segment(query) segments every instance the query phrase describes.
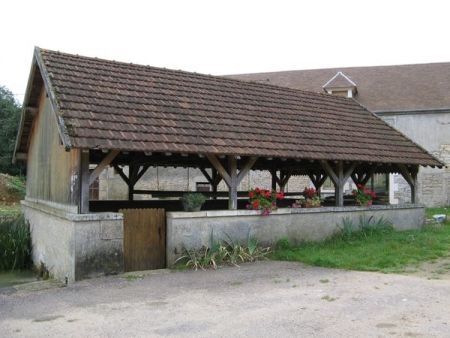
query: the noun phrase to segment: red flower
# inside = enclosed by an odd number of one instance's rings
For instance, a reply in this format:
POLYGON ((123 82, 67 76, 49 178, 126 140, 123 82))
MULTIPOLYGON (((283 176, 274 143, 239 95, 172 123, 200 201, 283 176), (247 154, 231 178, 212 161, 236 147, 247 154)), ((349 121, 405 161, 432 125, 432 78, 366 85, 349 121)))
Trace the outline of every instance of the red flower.
POLYGON ((256 200, 252 203, 253 207, 257 208, 258 207, 260 202, 258 198, 257 200, 256 200))
POLYGON ((249 197, 252 198, 254 197, 255 193, 256 192, 250 191, 248 194, 249 197))
POLYGON ((280 191, 280 192, 276 194, 276 198, 282 200, 284 197, 284 191, 280 191))

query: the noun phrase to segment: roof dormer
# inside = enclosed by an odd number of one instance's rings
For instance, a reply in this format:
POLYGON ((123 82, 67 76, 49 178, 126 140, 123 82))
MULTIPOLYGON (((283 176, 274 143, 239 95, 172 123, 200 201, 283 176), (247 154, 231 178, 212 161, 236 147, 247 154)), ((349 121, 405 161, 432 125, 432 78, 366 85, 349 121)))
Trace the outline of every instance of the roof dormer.
POLYGON ((323 86, 324 91, 325 91, 329 94, 339 96, 345 96, 351 98, 357 93, 357 89, 356 84, 352 81, 342 72, 339 72, 323 86))

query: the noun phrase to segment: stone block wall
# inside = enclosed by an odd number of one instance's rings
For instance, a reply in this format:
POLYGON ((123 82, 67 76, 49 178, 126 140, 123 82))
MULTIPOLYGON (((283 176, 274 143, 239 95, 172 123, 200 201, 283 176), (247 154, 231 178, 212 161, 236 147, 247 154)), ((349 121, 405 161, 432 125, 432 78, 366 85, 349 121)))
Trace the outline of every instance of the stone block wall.
MULTIPOLYGON (((207 180, 199 169, 185 168, 176 168, 168 167, 166 168, 149 168, 136 185, 134 189, 143 190, 155 190, 196 191, 196 183, 207 183, 207 180)), ((99 178, 99 194, 100 200, 124 200, 128 198, 128 188, 119 175, 115 172, 113 168, 108 168, 103 171, 99 178)), ((269 172, 265 171, 250 171, 248 175, 244 178, 238 187, 238 191, 247 191, 256 187, 267 189, 271 189, 271 176, 269 172)), ((292 176, 285 189, 286 192, 293 191, 303 191, 304 186, 310 186, 311 182, 307 176, 292 176)), ((218 191, 228 191, 228 188, 222 180, 218 186, 218 191)), ((143 200, 151 198, 149 195, 135 195, 135 200, 143 200)), ((128 175, 128 168, 124 168, 124 172, 128 175)))

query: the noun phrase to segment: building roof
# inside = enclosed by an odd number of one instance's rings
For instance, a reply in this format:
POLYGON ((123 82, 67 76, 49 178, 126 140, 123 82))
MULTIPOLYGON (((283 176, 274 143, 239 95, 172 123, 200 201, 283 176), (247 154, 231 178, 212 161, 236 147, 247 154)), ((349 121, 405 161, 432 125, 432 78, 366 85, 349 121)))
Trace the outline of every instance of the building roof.
POLYGON ((348 79, 357 85, 358 93, 353 96, 355 100, 372 112, 388 111, 450 109, 450 63, 432 63, 428 64, 421 64, 386 66, 339 68, 289 71, 265 73, 230 75, 230 77, 243 80, 260 82, 323 93, 323 86, 339 72, 345 74, 348 79))
POLYGON ((124 63, 63 53, 37 48, 34 54, 35 62, 31 73, 24 105, 24 113, 15 153, 27 151, 27 141, 33 114, 28 112, 39 105, 37 92, 45 86, 57 119, 63 144, 68 148, 99 149, 113 149, 125 151, 182 153, 269 157, 315 160, 336 160, 439 166, 443 165, 417 145, 368 111, 352 99, 293 89, 262 83, 252 83, 233 79, 124 63))

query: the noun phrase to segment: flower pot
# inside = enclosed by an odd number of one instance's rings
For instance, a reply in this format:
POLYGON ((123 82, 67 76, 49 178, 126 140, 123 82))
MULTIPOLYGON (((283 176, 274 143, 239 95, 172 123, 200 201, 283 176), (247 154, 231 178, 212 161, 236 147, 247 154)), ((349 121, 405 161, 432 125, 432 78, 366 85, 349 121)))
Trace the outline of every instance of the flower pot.
POLYGON ((313 205, 307 202, 306 202, 303 207, 306 208, 319 208, 322 206, 319 204, 313 205))
POLYGON ((200 211, 202 206, 202 204, 196 206, 190 207, 189 208, 189 203, 186 201, 182 201, 184 211, 189 212, 200 211))

